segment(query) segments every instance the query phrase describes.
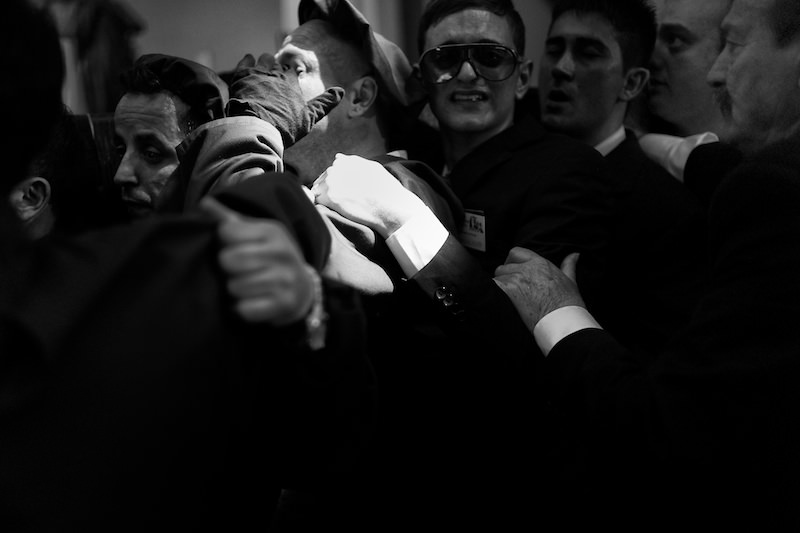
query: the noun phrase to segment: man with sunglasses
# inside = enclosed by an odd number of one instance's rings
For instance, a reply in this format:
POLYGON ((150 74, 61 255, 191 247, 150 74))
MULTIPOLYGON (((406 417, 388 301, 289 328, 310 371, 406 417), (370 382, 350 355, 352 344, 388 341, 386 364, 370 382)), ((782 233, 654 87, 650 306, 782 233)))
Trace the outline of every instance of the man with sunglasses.
POLYGON ((468 212, 461 229, 455 233, 444 230, 414 196, 394 186, 387 176, 370 175, 371 187, 363 186, 364 162, 340 157, 314 189, 318 201, 341 213, 363 220, 386 239, 408 278, 432 303, 449 332, 452 360, 448 381, 442 383, 447 416, 428 440, 449 443, 450 452, 429 471, 445 481, 435 488, 442 515, 468 519, 473 527, 484 518, 494 528, 513 527, 518 511, 529 513, 547 497, 535 483, 523 490, 511 477, 545 477, 538 446, 529 439, 529 423, 545 424, 545 409, 537 400, 541 390, 537 381, 539 360, 530 356, 531 335, 520 329, 520 318, 508 309, 510 301, 493 281, 493 270, 503 263, 511 248, 525 242, 546 256, 560 259, 573 250, 583 251, 588 265, 597 265, 599 248, 606 240, 606 217, 610 210, 610 186, 605 176, 602 157, 588 146, 564 137, 549 134, 530 116, 515 123, 515 103, 526 94, 533 64, 521 56, 525 44, 523 22, 509 0, 433 0, 422 15, 418 40, 422 54, 417 70, 440 130, 445 166, 443 173, 468 212))

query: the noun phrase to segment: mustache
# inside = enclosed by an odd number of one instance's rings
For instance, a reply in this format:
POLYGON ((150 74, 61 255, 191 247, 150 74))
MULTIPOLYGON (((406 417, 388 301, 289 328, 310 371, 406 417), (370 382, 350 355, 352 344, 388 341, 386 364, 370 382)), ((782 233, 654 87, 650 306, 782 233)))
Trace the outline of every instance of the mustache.
POLYGON ((730 114, 732 109, 732 99, 729 92, 723 89, 719 89, 714 92, 714 101, 720 109, 722 113, 726 116, 730 114))

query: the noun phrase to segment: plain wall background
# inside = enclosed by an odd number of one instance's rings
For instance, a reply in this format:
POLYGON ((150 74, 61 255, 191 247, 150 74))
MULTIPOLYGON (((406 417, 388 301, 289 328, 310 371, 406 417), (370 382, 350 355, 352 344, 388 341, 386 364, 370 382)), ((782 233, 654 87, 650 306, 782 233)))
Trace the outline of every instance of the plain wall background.
MULTIPOLYGON (((232 70, 246 52, 257 56, 263 52, 275 53, 286 34, 297 26, 297 7, 300 0, 111 0, 122 4, 140 20, 146 28, 134 38, 133 44, 138 54, 161 53, 183 57, 196 61, 218 71, 232 70)), ((419 15, 428 0, 351 0, 377 31, 396 43, 405 51, 412 63, 418 58, 416 35, 419 15)), ((539 59, 543 50, 546 33, 550 20, 551 0, 516 0, 515 4, 526 25, 526 56, 534 60, 535 70, 532 86, 536 85, 539 59)), ((81 83, 76 70, 75 41, 65 37, 62 41, 64 46, 68 70, 64 93, 65 101, 75 114, 87 112, 81 83)))
MULTIPOLYGON (((146 23, 146 29, 135 41, 139 53, 157 52, 180 56, 197 61, 217 70, 227 70, 233 68, 244 53, 275 52, 286 32, 297 26, 297 0, 123 0, 146 23)), ((416 18, 425 0, 352 0, 353 4, 366 16, 376 30, 397 43, 405 50, 412 62, 418 58, 415 41, 416 29, 416 18)), ((525 21, 527 33, 526 55, 538 65, 550 16, 550 0, 516 0, 515 5, 525 21)))

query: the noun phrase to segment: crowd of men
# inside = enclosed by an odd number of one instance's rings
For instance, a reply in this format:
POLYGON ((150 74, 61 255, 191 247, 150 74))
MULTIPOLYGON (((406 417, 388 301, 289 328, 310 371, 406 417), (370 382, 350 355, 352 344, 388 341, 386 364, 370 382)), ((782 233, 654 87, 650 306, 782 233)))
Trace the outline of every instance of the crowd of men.
POLYGON ((184 531, 446 531, 463 529, 569 531, 603 527, 626 531, 797 530, 800 525, 800 287, 800 145, 800 5, 792 0, 556 0, 541 59, 525 57, 526 29, 511 0, 430 0, 419 21, 416 62, 378 33, 348 0, 300 0, 298 25, 274 54, 246 55, 231 72, 220 73, 180 57, 144 54, 124 76, 113 120, 118 161, 111 188, 103 187, 94 147, 101 142, 60 102, 64 68, 57 32, 48 14, 23 0, 7 2, 0 51, 11 82, 1 87, 10 140, 5 142, 0 214, 0 527, 4 531, 136 531, 158 526, 184 531))

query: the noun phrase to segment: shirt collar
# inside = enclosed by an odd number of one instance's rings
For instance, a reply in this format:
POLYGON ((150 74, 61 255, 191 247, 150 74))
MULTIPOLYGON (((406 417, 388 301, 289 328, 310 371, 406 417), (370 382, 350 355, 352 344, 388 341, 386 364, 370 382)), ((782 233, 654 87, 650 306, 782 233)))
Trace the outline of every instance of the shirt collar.
POLYGON ((624 126, 620 126, 620 128, 607 138, 594 147, 599 153, 605 157, 622 143, 626 138, 624 126))

